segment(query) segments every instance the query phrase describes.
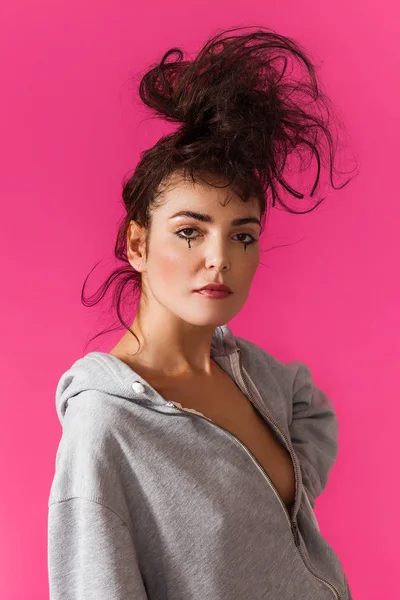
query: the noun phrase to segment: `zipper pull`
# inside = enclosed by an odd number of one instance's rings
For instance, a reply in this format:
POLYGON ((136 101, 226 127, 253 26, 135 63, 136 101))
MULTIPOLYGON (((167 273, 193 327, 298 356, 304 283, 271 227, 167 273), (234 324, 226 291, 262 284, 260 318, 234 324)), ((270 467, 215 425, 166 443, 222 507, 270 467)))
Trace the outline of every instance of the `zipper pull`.
POLYGON ((296 546, 299 547, 300 545, 300 541, 299 534, 296 521, 293 521, 291 525, 292 532, 294 537, 296 546))

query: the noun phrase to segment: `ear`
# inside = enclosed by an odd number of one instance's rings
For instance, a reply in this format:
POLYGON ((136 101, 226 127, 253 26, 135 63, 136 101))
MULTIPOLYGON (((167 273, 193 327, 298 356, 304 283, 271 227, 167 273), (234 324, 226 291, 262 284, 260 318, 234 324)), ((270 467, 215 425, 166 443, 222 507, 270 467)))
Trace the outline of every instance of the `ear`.
POLYGON ((146 264, 146 251, 145 253, 146 232, 145 228, 133 220, 131 220, 128 227, 127 236, 127 257, 132 267, 139 272, 143 272, 146 264))

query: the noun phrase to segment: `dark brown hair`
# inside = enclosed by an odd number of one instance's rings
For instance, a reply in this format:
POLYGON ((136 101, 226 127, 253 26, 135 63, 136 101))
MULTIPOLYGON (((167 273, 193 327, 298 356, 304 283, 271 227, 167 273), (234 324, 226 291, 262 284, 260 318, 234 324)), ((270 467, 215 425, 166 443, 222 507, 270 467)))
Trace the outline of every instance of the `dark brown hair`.
POLYGON ((270 200, 272 208, 278 203, 289 212, 303 214, 315 209, 324 198, 320 198, 313 207, 299 213, 285 203, 280 194, 281 188, 300 200, 305 196, 290 186, 283 174, 288 158, 302 149, 317 161, 317 176, 309 196, 314 197, 319 183, 321 168, 326 154, 331 186, 341 190, 352 178, 335 187, 333 176, 336 145, 332 132, 332 109, 330 101, 317 81, 313 63, 299 43, 263 27, 234 27, 212 36, 193 60, 183 60, 183 52, 178 48, 171 48, 141 79, 139 89, 140 99, 159 116, 170 122, 179 123, 177 130, 160 138, 154 146, 142 152, 134 172, 123 184, 122 196, 125 210, 117 235, 114 251, 115 257, 122 263, 88 300, 83 293, 90 272, 82 286, 81 301, 86 306, 94 306, 100 302, 111 285, 115 282, 113 302, 120 326, 100 332, 88 342, 103 334, 123 327, 132 332, 122 316, 121 309, 124 291, 128 289, 129 306, 133 306, 133 299, 140 300, 142 275, 130 265, 127 256, 127 232, 130 221, 134 220, 150 231, 151 213, 162 201, 162 192, 174 173, 191 182, 213 185, 206 176, 214 174, 228 183, 244 202, 255 198, 259 203, 263 230, 270 200), (286 73, 290 58, 301 71, 299 79, 291 77, 293 69, 286 73))

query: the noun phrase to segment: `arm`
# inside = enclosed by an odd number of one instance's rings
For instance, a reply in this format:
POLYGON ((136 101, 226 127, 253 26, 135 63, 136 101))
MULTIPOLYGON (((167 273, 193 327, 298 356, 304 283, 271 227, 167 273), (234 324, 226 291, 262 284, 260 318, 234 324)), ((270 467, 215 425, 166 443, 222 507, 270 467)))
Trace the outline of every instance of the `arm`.
POLYGON ((50 600, 123 600, 130 598, 137 600, 147 600, 146 590, 139 569, 135 548, 128 528, 122 519, 110 508, 93 500, 81 497, 73 497, 68 499, 51 503, 48 512, 48 572, 50 592, 50 600))
POLYGON ((298 456, 301 468, 304 487, 313 508, 315 504, 315 498, 322 493, 327 483, 329 473, 336 460, 338 452, 338 422, 332 403, 324 392, 314 385, 310 369, 303 362, 293 361, 286 365, 295 372, 292 395, 292 420, 290 426, 290 432, 294 450, 298 456))

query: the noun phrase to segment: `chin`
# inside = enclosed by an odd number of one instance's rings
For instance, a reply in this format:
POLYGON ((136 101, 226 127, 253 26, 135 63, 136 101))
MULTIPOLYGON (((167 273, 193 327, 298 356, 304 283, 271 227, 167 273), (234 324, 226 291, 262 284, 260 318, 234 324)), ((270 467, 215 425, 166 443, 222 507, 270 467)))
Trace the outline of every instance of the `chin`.
POLYGON ((201 312, 199 310, 184 320, 193 324, 194 325, 204 327, 216 327, 225 324, 234 318, 238 314, 239 310, 229 310, 225 309, 204 310, 201 312))

